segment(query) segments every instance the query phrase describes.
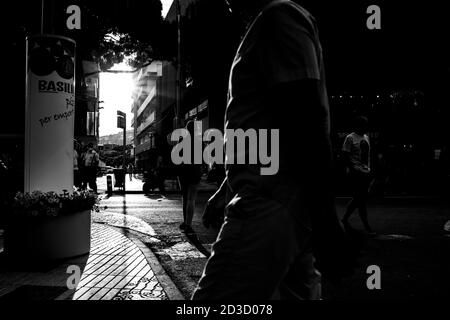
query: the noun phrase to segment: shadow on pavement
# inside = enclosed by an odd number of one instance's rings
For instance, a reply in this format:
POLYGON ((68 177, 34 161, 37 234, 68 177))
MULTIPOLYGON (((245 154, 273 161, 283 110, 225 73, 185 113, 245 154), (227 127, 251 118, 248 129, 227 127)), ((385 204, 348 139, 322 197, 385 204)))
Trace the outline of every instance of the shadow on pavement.
POLYGON ((199 239, 196 233, 195 232, 193 233, 185 233, 185 235, 191 244, 198 250, 208 258, 211 256, 211 252, 203 246, 202 242, 199 239))

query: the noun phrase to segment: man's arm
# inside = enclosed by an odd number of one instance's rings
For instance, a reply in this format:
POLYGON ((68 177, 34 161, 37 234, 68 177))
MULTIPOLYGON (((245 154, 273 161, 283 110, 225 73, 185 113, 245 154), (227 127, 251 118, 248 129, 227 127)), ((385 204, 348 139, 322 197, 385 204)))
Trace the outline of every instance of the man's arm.
POLYGON ((343 144, 342 150, 342 154, 344 161, 345 165, 349 168, 353 168, 353 164, 351 156, 351 152, 352 138, 349 136, 347 136, 343 144))
POLYGON ((306 187, 310 204, 314 210, 313 221, 319 230, 338 228, 338 222, 334 202, 332 178, 333 174, 333 161, 330 134, 329 111, 324 91, 322 87, 323 75, 321 68, 321 55, 313 24, 313 19, 308 19, 301 10, 288 3, 282 3, 267 10, 261 18, 260 35, 257 41, 256 55, 261 76, 261 83, 266 93, 263 99, 266 103, 267 110, 274 110, 271 122, 272 128, 280 128, 280 168, 284 167, 293 168, 289 175, 293 175, 306 187))
POLYGON ((346 151, 343 150, 342 153, 343 160, 346 167, 350 169, 351 167, 352 169, 352 165, 351 156, 350 152, 346 151))
POLYGON ((269 111, 274 109, 271 121, 272 128, 280 128, 280 168, 284 167, 295 168, 289 175, 294 175, 306 187, 311 205, 314 209, 314 220, 321 223, 313 223, 322 229, 329 228, 335 228, 338 224, 334 203, 332 179, 333 174, 332 163, 332 151, 330 137, 329 111, 322 87, 321 53, 317 51, 319 48, 311 21, 306 18, 301 11, 286 2, 268 9, 261 18, 260 35, 257 41, 256 55, 261 76, 261 83, 266 93, 263 98, 269 111))
POLYGON ((289 168, 295 168, 295 172, 291 173, 298 178, 300 183, 305 184, 315 207, 321 209, 316 211, 318 216, 324 216, 329 217, 334 215, 333 178, 333 158, 330 137, 329 112, 326 105, 324 105, 319 81, 314 79, 306 79, 278 84, 267 94, 266 101, 278 110, 280 130, 280 157, 286 157, 280 159, 280 163, 289 162, 289 168))
MULTIPOLYGON (((352 267, 355 262, 355 258, 348 245, 345 233, 339 221, 335 207, 333 158, 329 129, 329 116, 327 107, 323 105, 319 80, 306 79, 278 84, 268 95, 267 99, 282 114, 283 128, 280 132, 281 140, 291 137, 285 147, 291 147, 291 153, 286 150, 281 152, 280 156, 289 156, 296 162, 292 174, 296 176, 299 182, 305 185, 306 199, 311 217, 313 232, 313 247, 319 270, 330 279, 339 279, 343 276, 352 272, 352 267)), ((281 164, 284 159, 280 159, 281 164)))
POLYGON ((225 178, 224 180, 217 191, 216 192, 212 197, 213 198, 219 196, 221 196, 226 195, 227 185, 227 179, 225 178))
POLYGON ((223 221, 224 216, 224 212, 226 204, 227 184, 227 179, 225 178, 220 187, 212 197, 208 200, 202 217, 202 221, 205 227, 209 228, 210 226, 219 227, 223 221))

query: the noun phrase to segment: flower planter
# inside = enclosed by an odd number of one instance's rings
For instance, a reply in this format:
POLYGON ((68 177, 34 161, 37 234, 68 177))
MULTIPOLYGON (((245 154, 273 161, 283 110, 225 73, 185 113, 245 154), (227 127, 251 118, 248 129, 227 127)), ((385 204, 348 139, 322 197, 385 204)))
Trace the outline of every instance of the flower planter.
POLYGON ((83 255, 89 253, 90 249, 91 217, 91 210, 54 217, 36 218, 22 218, 11 221, 6 229, 4 249, 6 255, 16 260, 39 262, 60 260, 83 255))

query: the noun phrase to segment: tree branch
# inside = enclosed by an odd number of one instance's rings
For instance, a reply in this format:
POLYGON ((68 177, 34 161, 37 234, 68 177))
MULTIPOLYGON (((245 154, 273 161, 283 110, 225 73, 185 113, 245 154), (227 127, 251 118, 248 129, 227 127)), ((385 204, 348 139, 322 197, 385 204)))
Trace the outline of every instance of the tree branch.
POLYGON ((93 75, 98 74, 102 72, 107 73, 119 74, 128 73, 133 73, 137 72, 141 69, 146 67, 152 64, 154 60, 144 64, 133 70, 112 70, 98 71, 87 73, 84 74, 84 77, 87 77, 93 75))

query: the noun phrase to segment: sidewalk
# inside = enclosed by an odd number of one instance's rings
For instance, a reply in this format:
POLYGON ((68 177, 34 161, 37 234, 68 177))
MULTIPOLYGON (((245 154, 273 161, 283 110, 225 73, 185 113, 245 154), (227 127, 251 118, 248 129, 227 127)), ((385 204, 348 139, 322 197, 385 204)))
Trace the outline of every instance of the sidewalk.
MULTIPOLYGON (((21 271, 11 270, 2 260, 0 271, 0 300, 182 300, 183 297, 173 283, 167 276, 154 255, 145 245, 136 238, 125 231, 93 222, 91 234, 91 251, 88 255, 69 260, 44 270, 34 271, 21 271), (69 290, 67 284, 72 274, 67 272, 69 266, 78 266, 82 271, 80 281, 76 289, 69 290)), ((4 257, 0 255, 0 261, 4 257)))

